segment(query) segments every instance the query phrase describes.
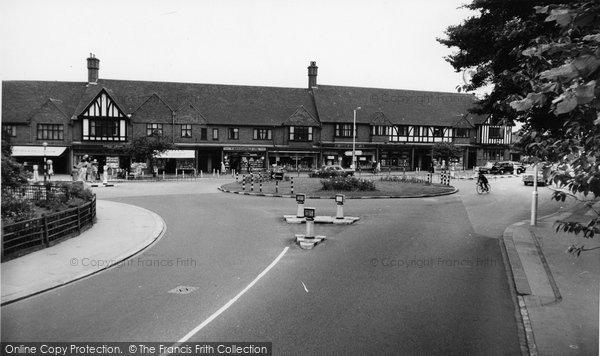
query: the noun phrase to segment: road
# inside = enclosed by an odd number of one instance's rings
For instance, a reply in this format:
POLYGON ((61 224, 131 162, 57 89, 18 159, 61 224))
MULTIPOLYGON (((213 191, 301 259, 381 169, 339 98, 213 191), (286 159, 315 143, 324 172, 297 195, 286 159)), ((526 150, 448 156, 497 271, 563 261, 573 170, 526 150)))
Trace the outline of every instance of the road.
MULTIPOLYGON (((473 181, 455 181, 460 193, 448 196, 422 199, 348 200, 345 209, 346 214, 361 216, 360 222, 349 226, 316 226, 316 232, 327 236, 327 241, 309 252, 294 246, 293 235, 304 231, 304 226, 284 224, 281 215, 295 212, 295 200, 289 199, 242 196, 217 192, 215 187, 224 182, 208 180, 196 183, 141 183, 98 189, 98 197, 141 206, 162 215, 167 224, 167 232, 158 243, 120 266, 64 287, 2 307, 2 341, 177 341, 209 319, 188 341, 270 341, 276 355, 339 354, 516 354, 520 352, 513 302, 498 240, 507 225, 529 218, 531 187, 524 187, 518 178, 492 180, 492 194, 477 196, 473 181), (283 252, 279 262, 223 312, 211 320, 212 315, 240 293, 283 252), (198 288, 188 294, 168 293, 179 285, 198 288)), ((560 210, 560 205, 549 200, 549 190, 540 189, 540 216, 560 210)), ((316 207, 319 215, 335 215, 335 206, 332 200, 315 200, 308 203, 316 207)))

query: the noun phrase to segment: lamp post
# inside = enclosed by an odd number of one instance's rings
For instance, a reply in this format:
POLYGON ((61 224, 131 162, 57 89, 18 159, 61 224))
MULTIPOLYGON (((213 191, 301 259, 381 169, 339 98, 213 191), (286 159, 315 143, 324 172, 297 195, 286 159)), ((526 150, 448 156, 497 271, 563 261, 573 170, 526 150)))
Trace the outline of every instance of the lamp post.
POLYGON ((356 143, 356 112, 362 108, 358 107, 353 110, 353 136, 352 155, 352 160, 351 167, 352 169, 356 169, 355 149, 356 143))
POLYGON ((531 211, 530 226, 536 226, 537 224, 537 218, 538 198, 537 185, 538 175, 538 163, 536 163, 534 168, 533 189, 531 203, 531 211))
POLYGON ((44 151, 43 153, 44 177, 44 184, 46 184, 47 180, 47 158, 46 156, 47 142, 43 142, 44 151))

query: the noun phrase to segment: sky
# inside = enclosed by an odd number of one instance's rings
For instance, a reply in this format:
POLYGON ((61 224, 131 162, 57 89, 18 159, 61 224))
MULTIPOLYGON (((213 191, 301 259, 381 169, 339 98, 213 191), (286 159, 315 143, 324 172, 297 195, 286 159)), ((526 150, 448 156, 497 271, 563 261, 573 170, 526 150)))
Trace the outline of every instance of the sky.
POLYGON ((86 59, 92 52, 100 61, 100 79, 112 79, 246 85, 307 88, 307 68, 311 61, 316 61, 318 68, 318 84, 449 92, 454 92, 463 79, 443 58, 454 51, 436 42, 448 26, 459 24, 473 13, 459 8, 469 0, 221 0, 215 1, 193 0, 100 0, 1 0, 0 5, 0 79, 7 80, 87 81, 86 59))

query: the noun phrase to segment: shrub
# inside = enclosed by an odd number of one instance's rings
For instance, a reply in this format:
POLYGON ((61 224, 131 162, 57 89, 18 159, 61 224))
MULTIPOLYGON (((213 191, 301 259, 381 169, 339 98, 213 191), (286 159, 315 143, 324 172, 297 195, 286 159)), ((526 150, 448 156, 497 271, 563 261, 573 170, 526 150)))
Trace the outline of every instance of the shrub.
POLYGON ((422 178, 417 176, 393 176, 387 175, 389 176, 384 176, 380 178, 380 181, 384 182, 403 183, 414 183, 431 184, 422 178))
POLYGON ((333 177, 335 178, 325 179, 321 180, 322 186, 322 190, 350 191, 372 191, 376 190, 374 182, 370 180, 352 177, 333 177))
POLYGON ((331 171, 326 171, 320 170, 318 171, 311 172, 307 175, 311 178, 327 178, 340 177, 344 175, 344 173, 343 172, 331 171))
POLYGON ((11 223, 31 219, 35 216, 34 205, 26 198, 3 193, 2 196, 1 208, 2 212, 2 218, 3 222, 10 224, 11 223))

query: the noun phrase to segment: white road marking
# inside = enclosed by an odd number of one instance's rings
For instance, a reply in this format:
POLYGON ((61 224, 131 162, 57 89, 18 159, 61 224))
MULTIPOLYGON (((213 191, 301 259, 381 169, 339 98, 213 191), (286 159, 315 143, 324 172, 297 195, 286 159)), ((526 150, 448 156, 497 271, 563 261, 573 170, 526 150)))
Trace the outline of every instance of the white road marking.
MULTIPOLYGON (((290 247, 285 247, 281 253, 277 256, 273 262, 262 271, 257 277, 232 299, 209 317, 200 324, 193 329, 176 343, 172 346, 177 346, 188 341, 189 339, 205 327, 211 322, 224 312, 252 287, 267 273, 276 265, 285 254, 290 247)), ((171 353, 167 353, 163 355, 168 355, 171 353)))
POLYGON ((301 281, 302 284, 304 288, 307 293, 309 292, 305 284, 303 284, 305 283, 301 281))

